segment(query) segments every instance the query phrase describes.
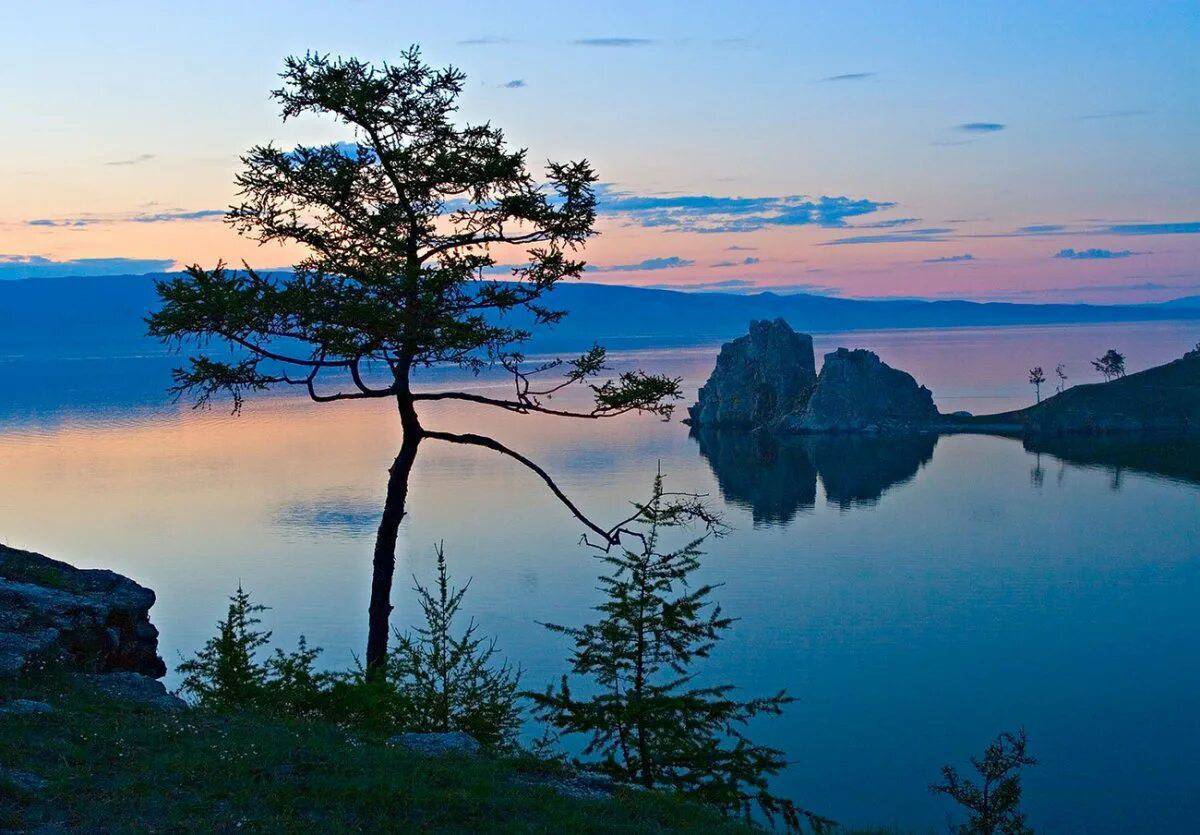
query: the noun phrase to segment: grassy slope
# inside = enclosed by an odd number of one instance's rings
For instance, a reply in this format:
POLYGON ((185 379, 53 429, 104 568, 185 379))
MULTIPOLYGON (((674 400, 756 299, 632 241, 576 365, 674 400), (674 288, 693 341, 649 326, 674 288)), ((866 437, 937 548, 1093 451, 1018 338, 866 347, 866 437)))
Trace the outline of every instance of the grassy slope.
POLYGON ((57 708, 53 715, 0 717, 0 766, 32 772, 50 781, 44 791, 23 795, 0 783, 0 831, 63 827, 93 831, 361 831, 658 832, 671 831, 748 832, 706 810, 667 796, 633 792, 604 802, 567 799, 547 789, 515 785, 511 780, 533 764, 504 760, 419 757, 325 724, 288 722, 248 715, 218 716, 195 710, 176 716, 141 713, 93 694, 62 678, 48 681, 0 682, 0 701, 25 697, 49 702, 57 708))

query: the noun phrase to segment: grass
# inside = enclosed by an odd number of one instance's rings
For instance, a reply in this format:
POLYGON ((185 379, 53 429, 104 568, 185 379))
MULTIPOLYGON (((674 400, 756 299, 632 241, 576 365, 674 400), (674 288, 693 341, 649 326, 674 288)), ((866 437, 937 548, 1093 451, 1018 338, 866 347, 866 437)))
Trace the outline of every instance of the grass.
POLYGON ((514 784, 514 779, 538 766, 530 761, 497 759, 423 758, 329 724, 285 721, 248 714, 222 715, 195 710, 172 716, 143 712, 109 700, 63 677, 0 682, 0 699, 31 698, 52 703, 55 714, 0 718, 0 765, 33 773, 49 781, 45 790, 26 794, 0 784, 0 831, 68 828, 87 831, 370 831, 629 832, 749 832, 747 828, 702 808, 663 794, 630 792, 602 802, 570 799, 543 788, 514 784))

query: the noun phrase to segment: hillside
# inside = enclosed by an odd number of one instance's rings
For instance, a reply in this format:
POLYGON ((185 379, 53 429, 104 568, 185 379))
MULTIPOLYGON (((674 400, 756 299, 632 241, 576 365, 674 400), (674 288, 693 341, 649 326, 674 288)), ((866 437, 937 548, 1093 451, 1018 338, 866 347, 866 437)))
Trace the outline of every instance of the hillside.
POLYGON ((1019 430, 1035 434, 1092 433, 1139 431, 1200 432, 1200 348, 1172 362, 1107 382, 1075 386, 1026 409, 991 415, 983 415, 956 422, 962 427, 978 430, 1019 430))

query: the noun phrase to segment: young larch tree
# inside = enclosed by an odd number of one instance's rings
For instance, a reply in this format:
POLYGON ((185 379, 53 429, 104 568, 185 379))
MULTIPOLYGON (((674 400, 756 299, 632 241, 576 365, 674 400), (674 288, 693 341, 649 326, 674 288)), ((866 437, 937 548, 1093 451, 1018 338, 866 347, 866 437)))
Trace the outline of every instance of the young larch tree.
POLYGON ((377 674, 386 658, 397 533, 405 513, 409 479, 420 445, 426 440, 483 447, 503 454, 531 469, 588 529, 615 544, 621 533, 591 522, 540 466, 485 434, 440 432, 423 425, 417 406, 427 400, 460 400, 517 413, 596 419, 638 411, 669 417, 680 392, 678 379, 632 371, 599 382, 606 369, 604 349, 596 346, 575 359, 528 366, 518 347, 531 333, 505 316, 520 311, 536 325, 551 325, 565 314, 548 306, 544 297, 562 280, 581 277, 586 263, 574 256, 596 230, 595 174, 587 161, 548 164, 541 183, 528 168, 525 150, 508 148, 502 131, 489 125, 458 125, 454 119, 465 76, 455 68, 434 69, 413 46, 394 64, 377 65, 316 54, 287 58, 281 87, 272 93, 285 121, 306 114, 326 115, 350 130, 347 141, 284 150, 270 143, 251 148, 236 179, 242 201, 227 214, 228 224, 259 243, 295 244, 306 254, 288 274, 268 276, 251 269, 189 267, 185 275, 158 283, 161 305, 147 320, 150 333, 176 345, 197 345, 186 366, 175 370, 173 390, 201 404, 226 393, 238 411, 246 394, 281 386, 297 386, 317 403, 378 398, 394 401, 404 436, 390 473, 375 545, 366 658, 368 674, 377 674), (461 391, 414 391, 414 369, 447 363, 475 371, 498 365, 510 371, 515 387, 509 397, 494 398, 461 391), (589 384, 594 402, 581 411, 553 408, 549 399, 572 384, 589 384), (495 276, 497 252, 523 260, 502 280, 495 276))

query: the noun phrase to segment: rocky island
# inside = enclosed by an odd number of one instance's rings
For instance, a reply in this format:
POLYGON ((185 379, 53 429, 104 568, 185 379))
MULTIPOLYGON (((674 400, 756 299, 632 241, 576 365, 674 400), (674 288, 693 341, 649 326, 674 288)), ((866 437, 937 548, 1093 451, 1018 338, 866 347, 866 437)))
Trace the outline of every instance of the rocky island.
POLYGON ((943 414, 936 408, 931 392, 906 372, 890 367, 871 351, 840 348, 825 355, 819 375, 815 369, 812 337, 796 333, 784 319, 751 322, 749 333, 722 346, 713 374, 701 389, 686 421, 697 429, 768 431, 781 434, 982 432, 1032 435, 1143 432, 1200 433, 1200 347, 1172 362, 1107 382, 1075 386, 1026 409, 980 416, 963 413, 943 414))
POLYGON ((826 355, 819 376, 816 372, 812 337, 795 333, 784 319, 751 322, 749 334, 722 346, 713 374, 699 392, 698 402, 689 409, 688 423, 697 428, 756 430, 761 429, 788 434, 859 432, 935 432, 942 419, 933 402, 932 393, 905 372, 890 367, 871 351, 840 348, 826 355))

